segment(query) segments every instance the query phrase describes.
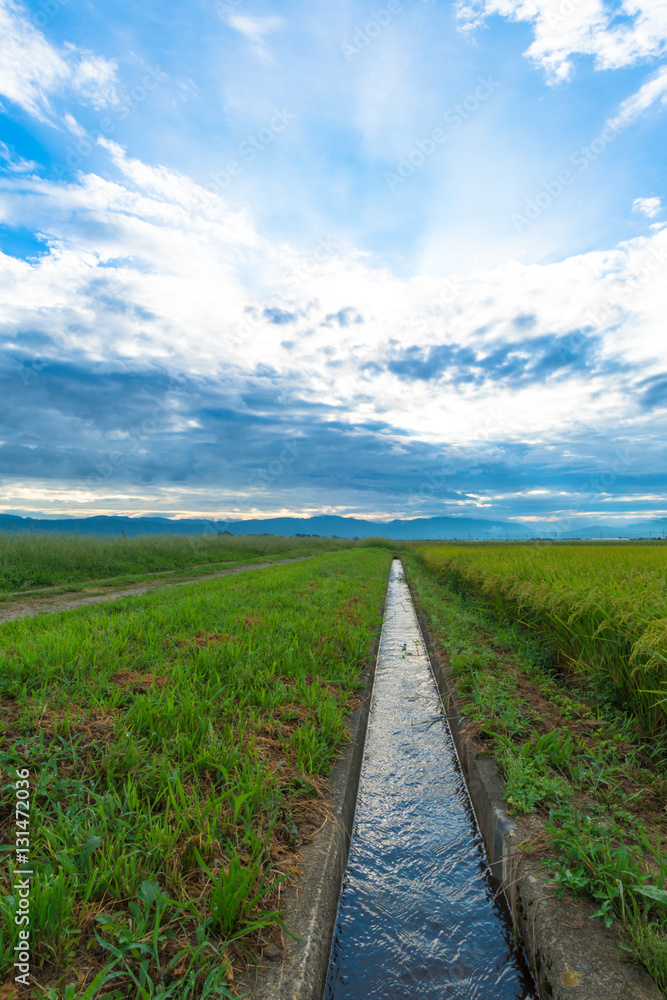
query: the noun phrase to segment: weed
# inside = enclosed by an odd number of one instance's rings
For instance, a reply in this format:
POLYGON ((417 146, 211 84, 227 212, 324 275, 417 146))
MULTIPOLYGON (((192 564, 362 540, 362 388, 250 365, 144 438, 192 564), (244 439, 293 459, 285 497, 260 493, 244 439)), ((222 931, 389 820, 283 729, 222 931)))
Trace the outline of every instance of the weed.
POLYGON ((493 734, 499 742, 501 746, 498 756, 506 781, 506 796, 508 804, 524 813, 533 813, 537 806, 568 798, 571 792, 568 782, 550 771, 555 757, 562 759, 562 747, 557 745, 557 741, 545 741, 545 739, 529 740, 518 746, 499 734, 493 734))

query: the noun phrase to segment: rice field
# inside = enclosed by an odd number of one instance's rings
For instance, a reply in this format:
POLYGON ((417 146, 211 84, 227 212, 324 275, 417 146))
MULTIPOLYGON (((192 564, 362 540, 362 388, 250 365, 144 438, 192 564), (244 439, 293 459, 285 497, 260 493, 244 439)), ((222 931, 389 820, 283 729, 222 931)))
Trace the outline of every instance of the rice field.
MULTIPOLYGON (((572 672, 553 668, 557 639, 536 627, 530 629, 518 625, 520 619, 504 612, 506 606, 496 601, 503 617, 489 613, 490 604, 480 594, 477 576, 470 585, 462 583, 460 560, 450 576, 441 568, 441 547, 435 553, 423 553, 420 561, 412 551, 405 555, 406 572, 455 692, 459 711, 466 718, 465 742, 497 763, 505 782, 505 807, 523 825, 521 850, 544 867, 548 887, 544 894, 586 898, 593 903, 591 919, 602 922, 618 934, 623 958, 644 966, 667 997, 667 841, 665 741, 650 739, 638 729, 637 717, 620 709, 612 687, 602 692, 599 683, 573 683, 572 672), (433 571, 424 564, 423 555, 430 555, 433 571)), ((466 548, 473 564, 479 547, 486 558, 494 555, 488 546, 466 548)))
POLYGON ((304 562, 197 583, 117 602, 4 624, 0 630, 0 831, 5 859, 0 877, 0 996, 11 982, 22 907, 15 837, 29 841, 31 971, 40 988, 19 995, 64 1000, 143 998, 189 1000, 233 996, 234 969, 258 956, 266 946, 281 947, 280 885, 297 867, 296 851, 326 818, 325 780, 346 731, 346 723, 380 618, 391 554, 386 549, 357 547, 304 562), (15 811, 13 796, 29 798, 29 819, 15 811))
POLYGON ((667 547, 660 544, 503 544, 425 545, 416 549, 419 560, 457 591, 476 595, 497 614, 509 618, 551 642, 562 667, 587 688, 610 692, 635 716, 644 732, 653 738, 667 732, 667 547))
POLYGON ((50 532, 0 532, 0 599, 15 594, 23 594, 34 588, 58 587, 75 589, 78 583, 93 581, 124 582, 141 578, 148 574, 166 573, 198 566, 210 569, 214 567, 284 558, 291 558, 352 547, 354 543, 341 540, 274 536, 182 535, 150 535, 131 537, 101 537, 50 532))

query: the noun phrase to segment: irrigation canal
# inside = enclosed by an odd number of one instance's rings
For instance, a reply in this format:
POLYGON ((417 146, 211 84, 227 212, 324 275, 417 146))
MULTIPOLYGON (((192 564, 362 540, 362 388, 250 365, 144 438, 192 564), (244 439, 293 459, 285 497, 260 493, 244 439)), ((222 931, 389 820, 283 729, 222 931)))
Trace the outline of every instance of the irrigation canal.
POLYGON ((393 560, 377 664, 370 717, 347 870, 344 875, 324 1000, 532 1000, 538 995, 521 951, 516 947, 504 898, 496 899, 481 838, 400 561, 393 560))

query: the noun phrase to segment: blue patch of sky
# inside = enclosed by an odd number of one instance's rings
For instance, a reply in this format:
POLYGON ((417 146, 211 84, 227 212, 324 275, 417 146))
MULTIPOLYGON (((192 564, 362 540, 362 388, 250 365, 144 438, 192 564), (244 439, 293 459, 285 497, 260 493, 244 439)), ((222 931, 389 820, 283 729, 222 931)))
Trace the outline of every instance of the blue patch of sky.
POLYGON ((32 260, 48 254, 49 248, 42 236, 22 227, 13 227, 0 223, 0 251, 4 254, 21 260, 32 260))
MULTIPOLYGON (((243 169, 220 192, 234 204, 248 204, 266 234, 307 246, 316 231, 336 235, 341 243, 366 247, 399 272, 410 273, 424 255, 447 267, 473 257, 479 246, 516 249, 542 261, 614 243, 646 230, 647 220, 630 211, 637 195, 667 195, 658 153, 664 140, 664 114, 634 124, 584 171, 569 161, 580 147, 589 145, 624 98, 635 92, 651 71, 644 65, 606 73, 595 70, 591 57, 573 57, 576 70, 570 82, 553 87, 546 85, 543 69, 522 57, 532 38, 532 26, 495 17, 469 37, 458 32, 452 6, 405 2, 380 35, 347 61, 341 47, 374 13, 366 4, 353 2, 338 10, 322 0, 306 6, 303 0, 229 7, 240 16, 282 18, 282 25, 266 35, 265 57, 207 1, 166 7, 155 2, 139 5, 102 0, 82 13, 76 4, 62 4, 43 30, 58 47, 70 42, 117 61, 121 108, 99 110, 65 101, 89 134, 109 122, 103 132, 145 161, 163 163, 207 185, 234 159, 243 169), (558 201, 517 238, 510 220, 565 168, 575 177, 558 201), (441 126, 448 138, 392 191, 385 177, 441 126), (270 120, 273 108, 286 109, 296 118, 250 161, 238 150, 270 120), (472 115, 452 127, 442 117, 473 93, 481 78, 501 84, 472 115), (131 98, 147 71, 166 73, 162 83, 139 100, 131 98)), ((106 153, 64 131, 32 123, 39 141, 23 137, 16 149, 25 157, 42 145, 46 155, 35 155, 51 175, 70 180, 78 169, 113 174, 106 153)), ((29 6, 35 15, 42 9, 34 0, 29 6)))

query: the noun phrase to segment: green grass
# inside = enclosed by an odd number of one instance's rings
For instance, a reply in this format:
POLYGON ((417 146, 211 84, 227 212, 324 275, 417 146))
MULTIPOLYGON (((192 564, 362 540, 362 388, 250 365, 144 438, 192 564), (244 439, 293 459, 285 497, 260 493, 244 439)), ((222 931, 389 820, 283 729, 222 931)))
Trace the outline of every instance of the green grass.
POLYGON ((434 570, 412 552, 403 556, 408 577, 415 588, 439 648, 449 666, 463 713, 468 721, 467 737, 497 761, 505 778, 507 808, 517 816, 533 815, 530 831, 542 831, 534 845, 547 868, 557 894, 585 895, 596 903, 596 919, 621 925, 627 955, 645 966, 660 988, 667 993, 667 854, 662 852, 667 828, 664 804, 667 799, 664 753, 647 740, 635 716, 621 710, 611 693, 607 698, 573 686, 561 673, 552 671, 553 647, 534 630, 527 630, 506 617, 500 619, 474 597, 458 592, 437 564, 434 570))
POLYGON ((34 976, 56 998, 127 997, 187 1000, 228 995, 228 966, 281 926, 276 881, 294 867, 294 850, 323 818, 322 782, 346 733, 347 708, 378 624, 391 554, 382 548, 358 548, 299 563, 189 585, 120 601, 3 625, 0 631, 0 760, 3 794, 0 824, 7 856, 0 882, 0 973, 9 974, 17 930, 13 918, 17 902, 11 890, 15 827, 10 805, 17 768, 31 771, 30 853, 36 872, 32 882, 31 912, 34 976), (90 991, 94 975, 116 977, 90 991), (87 979, 79 985, 76 973, 82 969, 87 979))
POLYGON ((523 544, 457 545, 426 545, 416 550, 421 561, 461 593, 474 594, 496 613, 517 622, 549 641, 564 670, 568 670, 579 684, 602 693, 609 690, 637 718, 645 733, 653 737, 667 734, 667 546, 636 543, 611 545, 555 544, 523 544))
POLYGON ((200 567, 223 568, 228 565, 296 557, 352 547, 354 543, 342 540, 272 536, 164 535, 122 538, 103 538, 47 532, 0 533, 0 599, 39 588, 55 587, 64 588, 91 581, 122 583, 144 578, 148 575, 200 567))

